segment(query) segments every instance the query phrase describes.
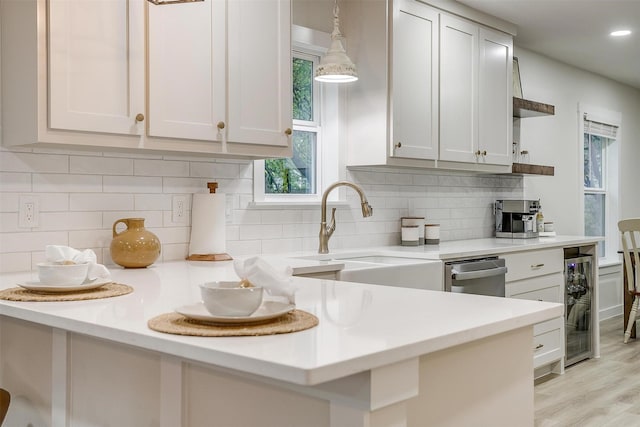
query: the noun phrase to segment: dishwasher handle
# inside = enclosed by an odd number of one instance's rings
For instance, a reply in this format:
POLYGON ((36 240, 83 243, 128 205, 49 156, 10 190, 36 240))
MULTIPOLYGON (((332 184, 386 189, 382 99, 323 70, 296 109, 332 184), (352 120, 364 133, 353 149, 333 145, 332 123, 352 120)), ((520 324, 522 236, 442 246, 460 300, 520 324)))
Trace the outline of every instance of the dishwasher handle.
POLYGON ((483 278, 503 275, 507 273, 507 267, 499 267, 488 269, 474 271, 464 272, 457 271, 454 266, 451 271, 451 275, 453 280, 467 280, 483 278))

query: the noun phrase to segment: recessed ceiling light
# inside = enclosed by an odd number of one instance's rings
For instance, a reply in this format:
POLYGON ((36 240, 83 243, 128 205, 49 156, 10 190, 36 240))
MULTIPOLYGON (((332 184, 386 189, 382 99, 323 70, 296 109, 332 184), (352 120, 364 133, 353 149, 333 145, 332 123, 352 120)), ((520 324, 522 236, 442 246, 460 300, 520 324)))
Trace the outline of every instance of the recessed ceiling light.
POLYGON ((612 36, 617 37, 626 36, 631 34, 631 31, 629 30, 617 30, 619 31, 614 31, 609 34, 612 36))

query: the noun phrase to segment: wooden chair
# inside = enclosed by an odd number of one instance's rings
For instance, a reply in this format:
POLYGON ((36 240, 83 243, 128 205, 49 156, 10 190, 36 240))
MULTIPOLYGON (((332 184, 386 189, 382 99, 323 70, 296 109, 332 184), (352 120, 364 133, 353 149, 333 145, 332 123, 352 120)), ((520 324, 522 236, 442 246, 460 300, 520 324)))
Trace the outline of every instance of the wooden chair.
POLYGON ((7 414, 10 402, 10 396, 9 392, 3 389, 0 389, 0 426, 2 425, 6 415, 7 414))
POLYGON ((640 284, 639 280, 640 260, 640 218, 634 218, 618 221, 618 227, 621 234, 621 238, 624 260, 625 270, 628 286, 628 291, 633 297, 633 301, 629 315, 628 323, 624 336, 624 343, 628 343, 637 315, 640 298, 640 284))

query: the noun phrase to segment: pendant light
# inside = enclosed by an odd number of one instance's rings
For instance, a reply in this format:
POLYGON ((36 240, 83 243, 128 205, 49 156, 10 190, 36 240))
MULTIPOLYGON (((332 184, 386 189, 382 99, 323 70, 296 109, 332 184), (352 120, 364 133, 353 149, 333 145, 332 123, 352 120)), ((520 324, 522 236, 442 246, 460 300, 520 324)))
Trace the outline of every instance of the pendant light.
POLYGON ((339 10, 337 0, 335 0, 333 12, 334 16, 334 28, 331 37, 331 46, 320 62, 316 70, 315 76, 315 80, 322 82, 342 83, 351 82, 358 80, 357 70, 354 64, 347 55, 342 42, 342 35, 339 29, 339 17, 338 19, 339 10))

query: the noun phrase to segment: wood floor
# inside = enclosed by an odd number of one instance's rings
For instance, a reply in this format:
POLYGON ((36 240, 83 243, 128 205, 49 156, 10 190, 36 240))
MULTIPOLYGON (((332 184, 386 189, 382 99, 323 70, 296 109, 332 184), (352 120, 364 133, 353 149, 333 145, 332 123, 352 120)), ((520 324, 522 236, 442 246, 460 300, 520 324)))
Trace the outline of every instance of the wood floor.
POLYGON ((621 316, 601 321, 601 358, 587 360, 567 368, 564 375, 550 375, 537 381, 535 387, 535 427, 543 427, 591 426, 596 427, 640 427, 640 339, 630 340, 628 344, 623 344, 623 320, 621 316))

